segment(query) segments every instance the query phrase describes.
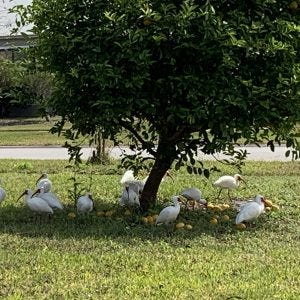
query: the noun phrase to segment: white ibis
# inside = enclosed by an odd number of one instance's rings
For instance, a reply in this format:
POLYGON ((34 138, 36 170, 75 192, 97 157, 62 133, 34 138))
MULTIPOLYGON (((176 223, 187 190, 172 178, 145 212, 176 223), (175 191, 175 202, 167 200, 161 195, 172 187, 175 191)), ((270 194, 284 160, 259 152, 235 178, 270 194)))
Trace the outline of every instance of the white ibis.
POLYGON ((217 180, 213 183, 214 186, 220 188, 220 193, 219 191, 218 198, 219 198, 221 193, 223 189, 227 189, 228 191, 228 196, 231 200, 230 194, 230 190, 236 189, 239 185, 241 180, 245 182, 241 175, 237 174, 233 175, 235 176, 227 176, 229 175, 222 176, 217 180))
POLYGON ((174 225, 176 220, 178 216, 180 211, 179 196, 172 196, 172 198, 171 199, 174 205, 169 206, 162 209, 158 216, 156 220, 156 225, 161 225, 165 224, 166 226, 170 228, 171 227, 173 231, 174 229, 174 225))
POLYGON ((38 179, 36 182, 37 189, 41 188, 42 187, 44 188, 44 192, 46 193, 50 192, 50 191, 52 187, 52 183, 48 177, 49 176, 45 173, 43 173, 38 179))
POLYGON ((92 211, 94 206, 94 201, 90 192, 88 192, 84 195, 79 197, 77 200, 76 207, 77 205, 77 211, 80 213, 88 213, 92 211))
POLYGON ((120 181, 122 185, 125 185, 126 182, 135 180, 134 174, 132 170, 127 170, 122 177, 120 181))
POLYGON ((254 200, 242 205, 239 212, 236 217, 235 224, 239 224, 243 222, 248 222, 253 220, 259 217, 264 211, 265 206, 264 205, 265 199, 264 197, 260 195, 256 195, 254 199, 254 200))
POLYGON ((127 187, 132 190, 137 194, 139 195, 141 194, 145 184, 145 181, 143 180, 139 180, 134 177, 134 174, 132 170, 127 170, 122 177, 120 181, 123 186, 124 186, 123 192, 124 194, 124 189, 127 187))
POLYGON ((51 192, 45 192, 45 188, 44 187, 40 187, 33 195, 38 194, 38 198, 39 197, 46 201, 48 204, 52 209, 56 209, 63 210, 63 206, 61 202, 55 194, 51 192))
POLYGON ((202 198, 202 194, 200 190, 197 188, 191 187, 193 188, 187 188, 183 190, 180 194, 182 196, 189 201, 194 201, 200 204, 201 205, 205 206, 207 205, 207 201, 206 200, 202 198))
MULTIPOLYGON (((142 193, 144 186, 149 176, 146 176, 143 180, 139 180, 135 178, 132 170, 127 170, 124 174, 120 181, 121 183, 124 187, 128 187, 131 189, 136 193, 139 195, 142 193)), ((165 181, 165 180, 168 175, 174 182, 174 180, 170 173, 169 174, 168 170, 162 179, 162 182, 165 181)))
POLYGON ((136 185, 131 186, 131 185, 124 187, 120 200, 119 199, 119 203, 121 206, 136 207, 140 207, 139 195, 136 191, 135 189, 136 185))
POLYGON ((31 189, 26 189, 23 193, 18 199, 18 200, 23 196, 25 195, 25 200, 26 204, 30 210, 38 214, 40 214, 44 213, 50 215, 54 214, 53 213, 53 210, 48 204, 46 201, 39 197, 32 197, 33 195, 33 193, 31 189))
POLYGON ((6 194, 5 190, 1 187, 0 188, 0 204, 3 202, 6 196, 6 194))

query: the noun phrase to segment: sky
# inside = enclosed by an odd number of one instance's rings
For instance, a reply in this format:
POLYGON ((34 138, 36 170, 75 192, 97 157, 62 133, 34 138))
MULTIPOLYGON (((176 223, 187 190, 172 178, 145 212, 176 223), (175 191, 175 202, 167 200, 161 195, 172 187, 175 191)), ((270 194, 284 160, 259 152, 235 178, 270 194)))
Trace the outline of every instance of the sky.
POLYGON ((10 30, 14 27, 15 23, 15 15, 8 12, 9 9, 16 5, 27 5, 31 3, 33 1, 29 0, 0 0, 0 36, 10 35, 10 30))

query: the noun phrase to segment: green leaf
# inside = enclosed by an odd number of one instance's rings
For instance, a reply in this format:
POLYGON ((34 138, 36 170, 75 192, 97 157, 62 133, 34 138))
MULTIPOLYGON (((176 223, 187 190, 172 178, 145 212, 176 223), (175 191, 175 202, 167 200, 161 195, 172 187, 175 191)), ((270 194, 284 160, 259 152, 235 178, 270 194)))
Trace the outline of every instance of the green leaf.
POLYGON ((194 173, 193 172, 193 168, 192 167, 188 165, 187 168, 187 172, 190 174, 194 173))
POLYGON ((210 175, 210 171, 208 169, 204 169, 203 172, 204 176, 208 179, 210 175))

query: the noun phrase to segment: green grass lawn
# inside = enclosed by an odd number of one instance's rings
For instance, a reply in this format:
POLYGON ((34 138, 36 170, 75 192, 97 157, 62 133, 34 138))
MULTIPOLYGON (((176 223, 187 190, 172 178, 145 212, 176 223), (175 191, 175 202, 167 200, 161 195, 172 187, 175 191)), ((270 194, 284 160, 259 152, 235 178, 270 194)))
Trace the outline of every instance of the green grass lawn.
MULTIPOLYGON (((55 117, 49 122, 44 119, 40 118, 28 118, 8 119, 0 120, 0 146, 49 146, 64 145, 66 140, 62 133, 59 137, 57 134, 51 134, 49 131, 51 128, 59 118, 55 117)), ((125 144, 129 141, 125 133, 121 133, 120 135, 120 139, 125 144)), ((298 136, 300 136, 300 127, 298 124, 296 131, 298 132, 298 136)), ((85 139, 87 140, 82 144, 87 145, 89 144, 89 139, 85 139)), ((107 141, 107 146, 112 146, 112 142, 107 141)), ((241 140, 240 143, 243 144, 244 140, 241 140)), ((67 125, 66 129, 67 127, 71 125, 67 125)))
MULTIPOLYGON (((242 231, 236 229, 233 223, 236 212, 232 209, 218 213, 220 217, 225 214, 230 215, 230 221, 220 221, 215 226, 209 223, 214 212, 181 210, 178 221, 191 224, 193 229, 178 229, 171 237, 166 234, 165 228, 143 223, 139 217, 124 215, 124 211, 117 206, 116 202, 121 192, 120 179, 122 173, 115 164, 89 167, 82 173, 76 175, 78 182, 88 186, 92 177, 92 190, 97 209, 87 217, 77 216, 72 220, 67 215, 74 211, 72 199, 68 197, 68 189, 72 189, 72 170, 63 168, 67 163, 60 161, 38 161, 0 160, 0 178, 8 196, 0 208, 0 251, 1 281, 0 298, 11 299, 281 299, 299 299, 300 291, 300 238, 300 182, 300 162, 276 163, 247 162, 243 174, 248 183, 247 187, 242 185, 232 194, 239 198, 248 198, 260 193, 280 206, 280 210, 266 213, 258 219, 255 226, 242 231), (34 188, 35 181, 41 172, 47 172, 54 185, 53 189, 65 204, 65 211, 55 214, 52 220, 43 219, 36 221, 22 200, 16 200, 26 187, 34 188), (101 216, 99 212, 114 210, 112 217, 101 216)), ((236 170, 220 165, 222 172, 212 174, 210 180, 194 175, 189 175, 183 170, 173 173, 175 180, 163 182, 158 193, 158 206, 152 213, 158 212, 169 201, 171 196, 179 193, 183 188, 194 186, 201 189, 204 197, 210 202, 230 203, 226 197, 216 201, 217 192, 210 184, 221 174, 233 174, 236 170)))
POLYGON ((0 146, 4 146, 8 145, 15 146, 40 146, 59 145, 63 145, 65 141, 65 138, 56 134, 51 134, 49 131, 54 124, 57 119, 55 119, 51 122, 47 122, 45 119, 39 118, 19 118, 17 119, 7 119, 1 120, 0 125, 0 146))

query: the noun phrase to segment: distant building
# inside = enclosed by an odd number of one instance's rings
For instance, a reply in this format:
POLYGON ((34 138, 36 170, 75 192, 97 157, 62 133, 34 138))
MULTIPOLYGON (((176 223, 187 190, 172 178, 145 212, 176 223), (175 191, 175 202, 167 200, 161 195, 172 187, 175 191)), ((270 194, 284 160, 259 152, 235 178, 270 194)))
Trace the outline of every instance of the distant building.
POLYGON ((21 55, 21 51, 17 51, 22 48, 27 48, 31 46, 34 40, 34 37, 29 30, 33 27, 29 25, 24 26, 20 29, 21 31, 27 33, 23 35, 11 35, 12 29, 16 26, 16 22, 15 22, 18 17, 16 14, 10 12, 10 9, 17 5, 28 5, 32 3, 32 0, 0 0, 0 57, 2 57, 14 61, 18 59, 18 55, 21 55), (25 35, 28 34, 28 37, 25 35))
POLYGON ((14 36, 10 35, 8 36, 0 36, 0 57, 14 61, 15 61, 22 57, 22 52, 18 50, 33 46, 35 42, 36 36, 30 35, 18 35, 14 36))

